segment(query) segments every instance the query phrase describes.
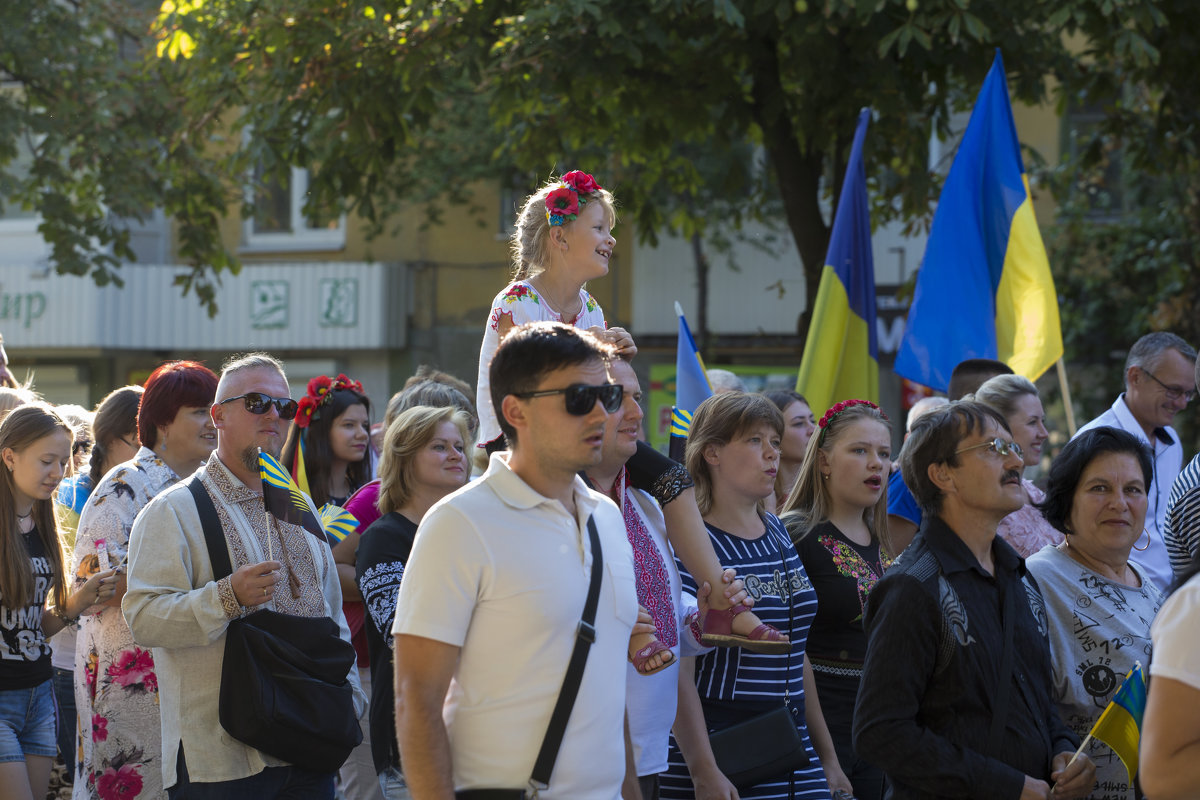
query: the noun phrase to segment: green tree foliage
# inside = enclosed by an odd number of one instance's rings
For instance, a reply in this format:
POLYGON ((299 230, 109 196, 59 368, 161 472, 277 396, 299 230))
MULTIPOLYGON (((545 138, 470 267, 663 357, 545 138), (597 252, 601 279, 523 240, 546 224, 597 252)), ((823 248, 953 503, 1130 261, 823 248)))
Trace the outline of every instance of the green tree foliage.
POLYGON ((157 7, 134 0, 99 0, 95 2, 0 3, 0 71, 6 84, 0 92, 0 204, 39 215, 39 232, 51 247, 54 266, 59 272, 93 276, 100 285, 120 281, 119 265, 132 259, 129 224, 163 207, 179 220, 181 255, 195 267, 180 274, 180 284, 194 287, 202 299, 211 303, 213 271, 234 265, 214 232, 226 199, 212 163, 188 139, 179 101, 155 69, 147 69, 141 57, 157 7))
POLYGON ((5 4, 0 10, 0 65, 26 88, 5 101, 20 113, 0 119, 0 166, 13 155, 14 135, 41 136, 34 179, 15 181, 17 201, 41 210, 59 269, 111 277, 117 261, 130 255, 120 221, 159 205, 178 222, 181 256, 193 269, 181 279, 210 301, 212 276, 237 263, 221 246, 218 223, 242 197, 250 167, 310 169, 308 210, 352 212, 380 230, 401 202, 430 203, 435 210, 462 202, 461 186, 477 179, 582 167, 606 177, 642 237, 665 229, 691 237, 762 215, 770 197, 777 198, 804 263, 809 297, 814 297, 830 230, 824 209, 836 201, 858 109, 869 105, 877 113, 866 152, 877 220, 925 220, 940 185, 927 163, 930 131, 948 136, 951 115, 972 99, 997 47, 1003 49, 1015 97, 1043 102, 1053 81, 1074 86, 1082 59, 1093 59, 1093 80, 1119 82, 1128 64, 1149 73, 1163 48, 1152 41, 1164 25, 1158 6, 1183 0, 1065 0, 1049 9, 1041 0, 594 0, 390 0, 168 0, 152 26, 136 0, 102 0, 87 4, 5 4), (747 145, 767 155, 764 161, 744 157, 747 145), (118 43, 135 56, 123 60, 118 43))
MULTIPOLYGON (((1117 3, 1098 3, 1101 14, 1081 20, 1080 32, 1110 46, 1092 48, 1070 76, 1063 107, 1093 112, 1095 122, 1074 132, 1065 158, 1046 176, 1059 204, 1058 222, 1050 230, 1048 245, 1062 304, 1064 344, 1077 373, 1096 376, 1096 381, 1075 381, 1086 415, 1097 413, 1109 404, 1119 387, 1121 368, 1130 344, 1150 330, 1169 330, 1200 346, 1200 274, 1197 249, 1200 245, 1200 87, 1195 80, 1195 54, 1200 46, 1200 6, 1185 0, 1160 0, 1151 9, 1152 17, 1123 22, 1125 7, 1117 3), (1148 31, 1144 37, 1131 37, 1130 30, 1148 31)), ((1181 415, 1185 438, 1200 445, 1200 430, 1181 415)))
MULTIPOLYGON (((822 207, 823 191, 836 195, 857 112, 864 105, 877 111, 868 154, 880 218, 926 216, 939 185, 927 165, 930 130, 947 135, 951 115, 980 83, 997 45, 1004 50, 1016 96, 1032 102, 1047 98, 1047 79, 1065 73, 1074 60, 1061 35, 1078 25, 1073 17, 1047 24, 1043 3, 1027 0, 967 4, 967 0, 639 0, 523 2, 508 0, 413 0, 385 6, 370 0, 195 0, 162 24, 194 42, 191 58, 178 58, 174 74, 187 98, 187 117, 217 123, 213 110, 228 110, 258 133, 239 156, 308 166, 313 172, 311 203, 342 204, 374 221, 403 198, 426 198, 459 182, 512 167, 547 175, 557 166, 586 166, 615 177, 627 213, 646 237, 666 228, 690 237, 716 221, 735 225, 761 208, 765 190, 777 192, 806 269, 809 297, 814 296, 830 230, 822 207), (694 154, 719 158, 748 142, 765 150, 772 182, 757 180, 751 164, 704 171, 694 154), (706 198, 726 197, 717 221, 706 198)), ((1067 7, 1086 11, 1092 0, 1078 0, 1067 7)))

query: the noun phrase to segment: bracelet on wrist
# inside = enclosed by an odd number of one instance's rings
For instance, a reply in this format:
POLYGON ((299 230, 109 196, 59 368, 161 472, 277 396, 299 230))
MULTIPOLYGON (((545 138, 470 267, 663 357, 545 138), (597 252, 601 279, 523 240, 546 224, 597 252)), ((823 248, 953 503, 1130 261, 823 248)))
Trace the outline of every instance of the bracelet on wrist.
POLYGON ((76 624, 79 618, 79 614, 73 617, 68 616, 61 610, 55 607, 50 610, 52 614, 63 622, 65 626, 70 626, 76 624))

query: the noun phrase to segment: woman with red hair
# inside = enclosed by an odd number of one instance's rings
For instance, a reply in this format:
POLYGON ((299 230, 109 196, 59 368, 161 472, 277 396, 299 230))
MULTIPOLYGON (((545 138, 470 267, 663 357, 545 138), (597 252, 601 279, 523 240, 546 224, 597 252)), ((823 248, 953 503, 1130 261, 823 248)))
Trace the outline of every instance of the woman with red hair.
POLYGON ((162 797, 161 738, 156 676, 150 650, 136 645, 119 607, 126 587, 124 570, 128 549, 128 535, 137 514, 158 494, 191 474, 209 458, 216 445, 216 433, 210 414, 218 379, 212 371, 195 361, 175 361, 161 365, 147 379, 136 417, 140 446, 133 459, 115 467, 95 487, 80 516, 74 561, 75 585, 81 585, 93 573, 115 567, 121 571, 116 592, 110 600, 85 610, 76 648, 76 693, 82 756, 77 763, 73 798, 99 799, 118 796, 127 800, 162 797))

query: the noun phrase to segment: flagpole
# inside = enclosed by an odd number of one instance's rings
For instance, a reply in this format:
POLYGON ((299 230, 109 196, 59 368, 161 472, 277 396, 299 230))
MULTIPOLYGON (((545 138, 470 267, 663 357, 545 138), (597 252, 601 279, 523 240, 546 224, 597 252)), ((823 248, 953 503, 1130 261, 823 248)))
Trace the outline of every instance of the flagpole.
MULTIPOLYGON (((269 561, 273 560, 273 554, 271 530, 271 522, 272 516, 266 505, 264 496, 264 512, 266 520, 266 528, 268 549, 267 560, 269 561)), ((259 459, 260 481, 261 483, 261 476, 262 464, 261 459, 262 451, 260 446, 257 450, 259 459)))
POLYGON ((1068 380, 1064 360, 1060 357, 1056 363, 1056 370, 1062 394, 1067 423, 1070 436, 1072 437, 1077 433, 1077 428, 1068 380))

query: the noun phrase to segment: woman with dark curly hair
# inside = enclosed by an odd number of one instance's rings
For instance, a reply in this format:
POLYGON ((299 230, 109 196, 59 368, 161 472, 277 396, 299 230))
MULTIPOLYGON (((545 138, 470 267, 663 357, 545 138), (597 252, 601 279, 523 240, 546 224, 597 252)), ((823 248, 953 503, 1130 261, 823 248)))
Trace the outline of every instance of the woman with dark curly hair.
MULTIPOLYGON (((1086 736, 1135 662, 1148 666, 1151 652, 1150 625, 1165 598, 1143 569, 1129 559, 1139 540, 1146 541, 1147 488, 1152 482, 1150 451, 1134 436, 1117 428, 1099 427, 1085 431, 1069 442, 1052 464, 1042 511, 1048 523, 1065 536, 1061 545, 1045 547, 1025 562, 1030 573, 1037 579, 1045 602, 1052 670, 1052 691, 1063 721, 1081 738, 1086 736)), ((1096 786, 1090 796, 1129 800, 1138 796, 1123 763, 1107 745, 1093 738, 1086 753, 1096 766, 1096 786)))

